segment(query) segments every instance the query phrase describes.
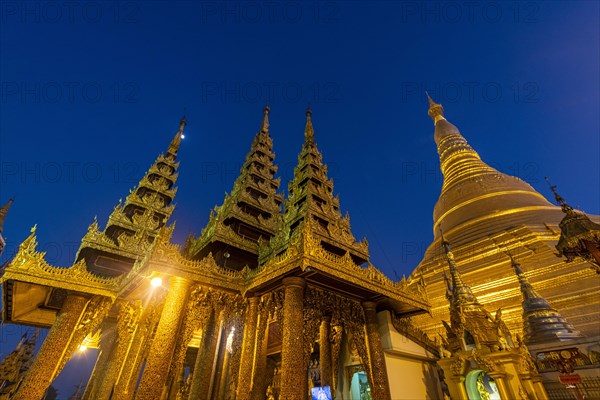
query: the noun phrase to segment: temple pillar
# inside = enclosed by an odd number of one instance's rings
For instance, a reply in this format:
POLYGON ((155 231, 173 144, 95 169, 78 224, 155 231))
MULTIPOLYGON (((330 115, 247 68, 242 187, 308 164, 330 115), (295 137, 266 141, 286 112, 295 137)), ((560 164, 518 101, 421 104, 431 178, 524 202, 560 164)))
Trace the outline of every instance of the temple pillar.
POLYGON ((116 320, 111 319, 104 322, 102 328, 102 335, 100 339, 100 352, 90 378, 85 389, 83 400, 95 399, 99 399, 103 398, 98 395, 102 386, 106 384, 107 379, 106 378, 109 363, 115 351, 115 347, 117 332, 116 320))
POLYGON ((252 394, 252 399, 257 400, 264 400, 267 387, 267 381, 268 377, 265 372, 267 367, 267 352, 268 338, 269 316, 265 309, 259 316, 256 338, 256 344, 254 365, 253 370, 256 371, 253 375, 252 394))
POLYGON ((236 400, 246 400, 250 399, 252 387, 252 380, 257 327, 259 297, 251 297, 249 301, 244 327, 244 333, 242 345, 238 381, 236 392, 237 392, 236 400))
POLYGON ((22 384, 13 399, 18 400, 22 400, 41 399, 49 386, 60 371, 60 367, 64 358, 71 356, 64 353, 69 345, 73 334, 88 303, 88 299, 82 295, 73 293, 67 295, 62 307, 58 313, 55 321, 33 362, 22 384))
POLYGON ((372 380, 371 385, 371 391, 373 398, 380 400, 389 400, 391 397, 384 355, 380 337, 376 312, 376 302, 365 302, 362 304, 365 315, 365 319, 366 337, 371 367, 372 380))
POLYGON ((215 314, 214 311, 202 332, 202 339, 195 362, 194 371, 192 378, 189 397, 191 399, 209 399, 212 381, 212 376, 215 363, 215 356, 217 351, 221 327, 222 313, 215 314))
POLYGON ((160 313, 163 303, 163 299, 155 297, 142 311, 142 316, 132 332, 132 338, 127 350, 124 363, 120 367, 111 400, 128 400, 132 398, 140 375, 144 360, 152 339, 151 335, 160 317, 160 313))
POLYGON ((505 382, 505 373, 488 373, 489 376, 493 378, 496 384, 501 399, 510 399, 514 398, 514 397, 513 393, 510 393, 507 388, 505 382))
MULTIPOLYGON (((220 376, 218 390, 215 397, 217 399, 223 399, 227 398, 226 394, 227 390, 228 372, 229 368, 230 352, 226 345, 225 345, 223 350, 224 354, 220 376)), ((228 338, 229 332, 225 332, 228 338)))
POLYGON ((222 378, 223 372, 223 367, 225 359, 227 342, 227 330, 225 321, 223 320, 220 327, 219 332, 219 342, 217 346, 217 350, 215 363, 214 368, 214 377, 212 381, 211 399, 218 400, 219 390, 222 378))
POLYGON ((283 312, 282 355, 281 380, 281 386, 279 398, 289 400, 306 400, 308 391, 307 384, 308 383, 307 368, 305 361, 303 343, 304 345, 303 327, 304 323, 303 318, 303 309, 304 289, 306 285, 305 279, 298 277, 288 277, 283 279, 283 283, 285 287, 285 292, 283 312))
POLYGON ((136 400, 150 400, 159 397, 164 389, 168 373, 176 342, 177 336, 183 313, 189 294, 189 288, 192 282, 182 277, 172 277, 169 289, 156 331, 153 339, 140 384, 136 394, 136 400))
POLYGON ((454 375, 448 380, 452 383, 448 387, 451 397, 451 399, 462 400, 468 400, 469 398, 466 390, 465 381, 465 376, 458 376, 454 375))
POLYGON ((332 350, 330 337, 331 327, 331 316, 324 316, 320 325, 320 337, 319 341, 320 357, 319 361, 320 365, 321 386, 331 386, 332 382, 332 350))
POLYGON ((547 400, 550 398, 549 397, 545 388, 542 383, 541 378, 539 378, 534 381, 533 386, 534 386, 536 395, 539 400, 547 400))

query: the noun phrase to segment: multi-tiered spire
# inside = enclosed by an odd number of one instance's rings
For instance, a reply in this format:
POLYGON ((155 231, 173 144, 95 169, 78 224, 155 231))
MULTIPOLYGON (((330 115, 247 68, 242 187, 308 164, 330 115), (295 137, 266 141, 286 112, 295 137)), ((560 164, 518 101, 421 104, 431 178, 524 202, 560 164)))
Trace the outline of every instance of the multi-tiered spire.
POLYGON ((269 133, 269 119, 270 107, 266 105, 260 130, 255 136, 248 154, 231 193, 226 195, 223 204, 212 212, 208 223, 199 238, 191 238, 186 245, 187 256, 196 259, 202 258, 211 253, 219 265, 233 269, 240 269, 247 265, 254 268, 257 264, 258 242, 262 240, 267 241, 275 234, 276 220, 280 214, 283 195, 277 192, 281 180, 274 177, 278 167, 274 163, 273 143, 269 133))
POLYGON ((4 396, 14 393, 15 388, 28 370, 32 363, 39 331, 36 329, 31 336, 24 334, 14 350, 4 358, 0 364, 0 398, 9 398, 4 396))
POLYGON ((467 350, 484 345, 499 348, 506 347, 510 336, 508 329, 501 319, 501 310, 497 311, 495 318, 480 304, 469 286, 465 284, 455 262, 454 257, 449 244, 442 235, 442 243, 450 273, 450 280, 446 277, 447 292, 446 296, 450 303, 450 325, 444 324, 447 330, 449 351, 454 352, 461 350, 467 350))
POLYGON ((575 258, 580 257, 593 264, 593 269, 600 275, 600 225, 592 222, 586 214, 582 212, 575 211, 557 191, 556 186, 549 183, 552 192, 565 215, 559 224, 561 231, 561 235, 556 247, 560 256, 565 256, 568 262, 572 262, 575 258))
POLYGON ((289 194, 284 207, 284 215, 277 234, 271 241, 269 245, 262 248, 259 261, 262 265, 271 255, 281 253, 289 245, 289 241, 292 236, 299 233, 300 228, 311 229, 311 233, 318 238, 326 249, 339 256, 348 253, 358 266, 369 260, 367 241, 357 242, 350 229, 350 219, 347 213, 343 218, 340 211, 339 197, 333 195, 333 180, 329 179, 327 173, 327 166, 322 163, 322 156, 315 143, 311 109, 308 107, 306 113, 306 121, 303 146, 298 158, 298 163, 294 170, 294 177, 288 186, 289 194))
POLYGON ((450 248, 450 243, 442 236, 442 246, 443 246, 449 268, 451 278, 451 287, 448 287, 451 295, 451 306, 456 309, 463 305, 471 304, 474 305, 479 305, 479 304, 470 287, 463 282, 462 277, 456 265, 453 253, 450 248))
POLYGON ((428 95, 429 105, 428 115, 433 119, 435 127, 434 136, 438 151, 441 169, 444 177, 442 192, 434 210, 434 233, 437 239, 438 227, 443 225, 446 232, 451 236, 455 228, 467 221, 472 225, 477 220, 505 210, 514 213, 518 210, 524 212, 545 207, 551 209, 551 204, 528 184, 520 179, 503 174, 482 161, 479 155, 467 142, 458 129, 444 117, 444 110, 441 104, 437 104, 428 95))
POLYGON ((101 231, 96 220, 90 225, 87 233, 84 237, 77 256, 77 261, 85 259, 89 270, 104 275, 114 276, 128 271, 136 259, 143 256, 157 235, 160 228, 166 224, 174 209, 172 202, 177 191, 175 184, 178 176, 177 169, 179 164, 176 160, 186 123, 185 116, 181 119, 179 129, 170 144, 166 153, 159 155, 139 183, 126 198, 124 203, 119 202, 109 217, 106 228, 101 231))
POLYGON ((523 309, 523 323, 524 341, 528 345, 577 339, 582 337, 581 333, 576 330, 561 316, 559 312, 551 307, 548 302, 537 293, 529 282, 520 265, 517 261, 511 257, 511 263, 518 278, 523 299, 522 305, 523 309))

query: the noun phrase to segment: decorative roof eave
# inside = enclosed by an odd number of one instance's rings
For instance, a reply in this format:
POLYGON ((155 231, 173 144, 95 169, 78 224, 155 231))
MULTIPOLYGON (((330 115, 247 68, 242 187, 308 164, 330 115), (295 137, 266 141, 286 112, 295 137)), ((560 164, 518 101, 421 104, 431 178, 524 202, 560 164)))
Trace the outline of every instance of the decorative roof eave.
POLYGON ((84 259, 70 267, 64 268, 51 266, 44 260, 45 252, 36 251, 37 243, 34 227, 30 236, 20 245, 19 250, 11 263, 4 269, 3 274, 0 278, 0 283, 10 280, 57 288, 109 297, 114 299, 122 278, 106 278, 95 275, 89 272, 86 267, 84 259))
POLYGON ((248 274, 249 268, 245 268, 240 271, 226 269, 217 265, 211 253, 200 260, 194 261, 186 259, 181 253, 179 246, 170 243, 173 226, 162 229, 152 249, 144 259, 137 262, 129 273, 123 278, 123 282, 119 291, 119 296, 127 293, 137 286, 141 280, 151 272, 156 272, 168 275, 186 278, 192 281, 226 290, 242 292, 244 286, 245 278, 248 274))
MULTIPOLYGON (((139 240, 125 240, 121 239, 119 245, 118 245, 102 231, 100 231, 96 221, 88 227, 88 231, 82 239, 80 250, 84 248, 90 248, 116 254, 125 258, 136 259, 142 256, 150 248, 151 244, 144 241, 143 237, 139 240)), ((157 232, 144 232, 149 235, 155 235, 157 232)))
POLYGON ((274 234, 276 229, 277 225, 276 221, 274 217, 268 218, 264 218, 260 213, 258 217, 254 217, 249 214, 243 212, 237 204, 232 204, 230 212, 228 218, 235 218, 242 222, 257 229, 262 230, 266 233, 270 234, 274 234))
POLYGON ((393 301, 404 303, 430 313, 431 307, 425 294, 409 288, 406 281, 394 282, 371 264, 365 269, 355 264, 350 255, 346 253, 343 257, 337 256, 323 249, 318 239, 312 236, 310 229, 310 224, 303 224, 302 233, 295 235, 291 238, 287 249, 280 255, 272 258, 256 270, 249 270, 246 291, 256 289, 290 272, 299 267, 304 272, 309 266, 342 281, 346 281, 372 292, 377 293, 393 301))
POLYGON ((249 239, 244 238, 238 234, 229 226, 224 225, 222 220, 213 214, 212 214, 207 225, 204 229, 200 237, 194 240, 189 253, 193 256, 199 252, 208 245, 208 244, 219 240, 227 242, 235 243, 239 248, 254 254, 258 254, 258 243, 249 239))

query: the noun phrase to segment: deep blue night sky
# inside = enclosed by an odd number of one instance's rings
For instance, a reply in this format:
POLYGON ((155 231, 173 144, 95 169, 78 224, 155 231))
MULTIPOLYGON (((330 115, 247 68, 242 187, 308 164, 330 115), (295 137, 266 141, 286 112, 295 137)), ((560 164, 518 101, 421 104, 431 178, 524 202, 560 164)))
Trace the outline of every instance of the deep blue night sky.
MULTIPOLYGON (((342 212, 349 211, 354 235, 369 239, 372 263, 393 278, 412 272, 432 238, 432 213, 442 182, 424 90, 444 105, 447 118, 454 123, 485 161, 504 172, 522 177, 548 198, 549 191, 543 177, 548 175, 571 204, 593 214, 600 214, 600 103, 600 9, 598 1, 443 3, 410 1, 393 3, 295 2, 81 2, 0 2, 0 202, 17 197, 3 229, 8 242, 3 260, 12 255, 33 224, 38 224, 38 239, 51 264, 69 266, 80 240, 96 214, 102 227, 117 200, 125 197, 159 153, 166 150, 185 108, 189 120, 180 156, 175 239, 181 244, 189 232, 198 235, 208 219, 209 211, 230 189, 260 124, 264 103, 271 105, 271 133, 284 189, 290 179, 303 139, 306 103, 311 102, 317 141, 341 199, 342 212)), ((66 399, 92 361, 78 355, 56 382, 66 399)), ((4 326, 0 346, 2 356, 11 351, 20 334, 4 326)))

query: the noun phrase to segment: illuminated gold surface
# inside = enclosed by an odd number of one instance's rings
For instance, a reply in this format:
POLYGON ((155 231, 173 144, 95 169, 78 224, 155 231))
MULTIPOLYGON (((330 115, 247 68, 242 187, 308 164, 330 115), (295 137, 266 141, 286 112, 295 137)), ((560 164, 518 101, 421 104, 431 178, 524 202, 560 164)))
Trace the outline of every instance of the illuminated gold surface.
POLYGON ((169 370, 174 350, 177 336, 173 332, 178 332, 182 317, 184 308, 189 295, 189 289, 191 282, 184 278, 176 277, 172 277, 168 288, 168 292, 159 322, 153 337, 150 351, 148 355, 142 377, 136 395, 136 399, 140 400, 149 399, 156 399, 157 393, 162 393, 165 385, 167 376, 164 372, 169 370))
MULTIPOLYGON (((503 308, 503 318, 512 332, 521 333, 523 325, 519 285, 505 252, 511 252, 528 272, 529 279, 541 295, 583 334, 597 335, 600 316, 600 284, 590 265, 579 258, 566 265, 563 259, 557 257, 555 248, 561 232, 559 225, 564 216, 560 208, 553 205, 522 180, 504 174, 488 166, 468 144, 457 128, 445 119, 438 118, 435 122, 434 137, 437 145, 444 181, 441 194, 434 211, 434 240, 429 246, 422 260, 409 279, 410 284, 425 279, 433 317, 419 316, 413 318, 413 323, 432 337, 444 333, 441 320, 449 318, 442 272, 447 269, 440 245, 439 227, 452 243, 455 256, 462 274, 471 283, 473 292, 482 304, 491 309, 503 308)), ((440 105, 430 110, 431 118, 444 114, 440 105)), ((599 220, 594 216, 590 216, 590 220, 599 220)))
POLYGON ((299 400, 304 400, 307 396, 307 366, 305 362, 303 340, 303 314, 298 311, 303 309, 303 305, 304 289, 306 284, 304 279, 297 277, 293 277, 282 280, 285 287, 285 292, 283 316, 282 370, 281 375, 281 379, 284 384, 281 388, 280 399, 299 400))
MULTIPOLYGON (((173 210, 178 165, 176 158, 185 119, 166 153, 160 156, 125 201, 116 207, 103 231, 95 220, 84 237, 76 262, 69 269, 49 266, 37 246, 35 231, 22 243, 13 262, 4 271, 1 282, 14 293, 12 301, 2 307, 10 321, 52 326, 71 339, 51 337, 46 346, 64 355, 54 370, 59 371, 75 348, 88 334, 103 335, 101 363, 95 368, 86 397, 92 399, 127 399, 233 397, 237 390, 237 399, 264 398, 267 386, 278 399, 305 399, 308 394, 308 362, 319 361, 321 385, 330 383, 334 391, 350 382, 339 382, 344 336, 354 353, 355 367, 366 372, 375 399, 390 399, 388 378, 375 311, 392 310, 394 327, 435 354, 439 348, 422 332, 438 333, 441 316, 449 314, 442 277, 445 268, 435 240, 413 278, 395 283, 369 262, 368 242, 356 240, 351 231, 349 217, 341 215, 339 202, 316 144, 310 109, 307 113, 305 139, 282 215, 278 210, 283 198, 277 191, 267 107, 260 128, 234 187, 214 213, 199 238, 189 240, 184 249, 172 243, 173 225, 166 225, 173 210), (96 314, 86 316, 85 329, 76 328, 62 316, 72 307, 68 301, 41 315, 40 309, 61 290, 69 298, 83 293, 99 302, 96 314), (234 328, 230 353, 220 345, 219 337, 234 328), (241 227, 260 230, 259 239, 243 235, 241 227), (107 317, 116 323, 117 335, 111 335, 107 317), (164 286, 152 288, 151 279, 160 277, 164 286), (102 266, 94 261, 98 255, 112 261, 102 266), (431 311, 434 318, 427 316, 403 317, 431 311), (136 394, 135 387, 145 361, 145 368, 136 394), (190 376, 184 383, 183 370, 190 366, 190 376), (230 251, 237 257, 235 262, 224 255, 230 251), (256 217, 247 212, 249 207, 259 212, 256 217), (188 360, 198 346, 196 360, 188 360), (264 370, 277 371, 268 377, 264 370)), ((555 257, 550 242, 558 240, 559 230, 553 222, 560 211, 522 181, 505 176, 485 165, 453 126, 444 119, 442 107, 431 106, 445 181, 435 220, 454 244, 456 262, 467 282, 474 282, 472 292, 484 304, 503 303, 502 326, 514 327, 520 316, 519 305, 510 302, 520 294, 514 274, 502 274, 508 260, 499 258, 499 248, 517 254, 522 262, 538 266, 529 277, 541 289, 575 288, 593 272, 582 267, 558 281, 560 260, 555 257)), ((467 358, 499 377, 499 386, 509 397, 520 393, 510 376, 520 374, 522 383, 535 374, 528 369, 524 347, 506 348, 491 355, 480 351, 455 356, 457 348, 452 348, 452 363, 447 356, 448 379, 460 381, 467 358), (524 364, 508 373, 497 365, 524 364)), ((555 307, 583 308, 598 291, 581 288, 556 301, 555 307)), ((36 381, 36 393, 45 388, 55 374, 44 375, 38 367, 31 369, 27 383, 36 381)), ((597 311, 591 310, 572 323, 597 322, 597 311)), ((521 384, 528 395, 539 389, 533 382, 521 384)), ((478 316, 490 316, 479 309, 478 316)))

